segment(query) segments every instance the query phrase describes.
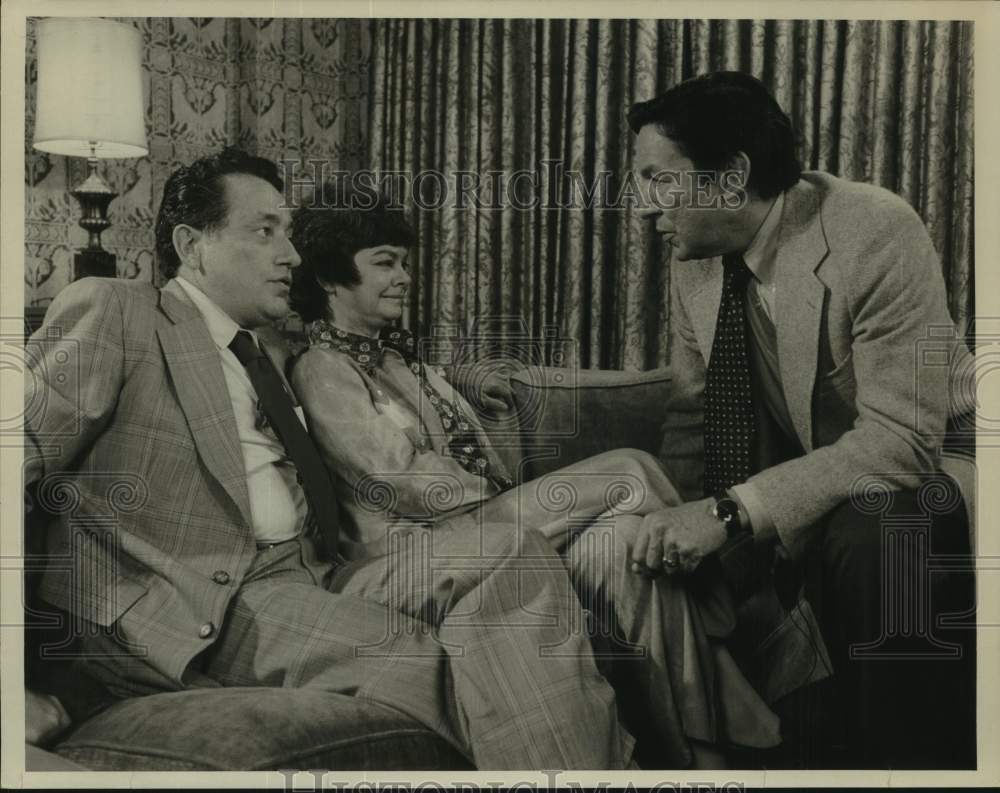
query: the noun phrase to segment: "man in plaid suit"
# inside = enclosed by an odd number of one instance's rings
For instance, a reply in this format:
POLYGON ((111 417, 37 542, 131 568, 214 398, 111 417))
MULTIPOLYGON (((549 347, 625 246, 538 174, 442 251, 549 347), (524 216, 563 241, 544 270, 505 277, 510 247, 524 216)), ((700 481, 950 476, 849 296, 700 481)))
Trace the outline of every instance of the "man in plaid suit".
MULTIPOLYGON (((90 625, 82 642, 89 670, 113 691, 124 695, 203 686, 313 686, 387 704, 426 724, 484 768, 623 768, 629 761, 633 739, 617 725, 614 693, 596 669, 587 638, 566 629, 582 621, 563 564, 540 535, 495 527, 434 538, 434 566, 404 547, 369 563, 334 564, 318 556, 308 527, 313 523, 299 471, 259 408, 254 386, 231 345, 238 332, 263 328, 286 315, 291 270, 300 260, 287 235, 290 218, 274 163, 229 150, 177 170, 167 182, 156 226, 157 257, 167 285, 85 278, 61 291, 29 346, 37 349, 25 381, 33 393, 45 393, 44 405, 26 415, 26 485, 37 485, 40 500, 54 503, 69 492, 73 505, 48 530, 47 554, 71 561, 72 572, 53 567, 42 577, 40 595, 90 625), (542 658, 542 646, 558 646, 561 651, 542 658)), ((29 716, 39 699, 29 695, 29 716)))

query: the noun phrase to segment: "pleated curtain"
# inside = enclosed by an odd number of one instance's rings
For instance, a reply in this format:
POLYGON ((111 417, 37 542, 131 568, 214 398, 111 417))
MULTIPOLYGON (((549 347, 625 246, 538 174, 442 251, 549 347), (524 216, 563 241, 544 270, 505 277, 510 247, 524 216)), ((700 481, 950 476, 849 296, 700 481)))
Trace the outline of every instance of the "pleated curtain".
POLYGON ((972 23, 943 21, 573 20, 372 20, 367 162, 375 170, 438 174, 417 180, 426 201, 402 194, 421 238, 414 259, 409 325, 422 334, 468 330, 476 319, 573 340, 579 366, 642 370, 668 362, 669 255, 626 200, 634 137, 626 125, 626 111, 633 102, 653 97, 685 78, 716 69, 752 72, 770 88, 797 126, 802 166, 884 186, 909 200, 925 221, 940 255, 953 315, 964 330, 974 313, 972 23), (484 187, 477 210, 471 201, 438 201, 443 186, 494 184, 486 175, 529 173, 492 204, 484 187), (511 195, 520 196, 519 205, 496 209, 511 195))

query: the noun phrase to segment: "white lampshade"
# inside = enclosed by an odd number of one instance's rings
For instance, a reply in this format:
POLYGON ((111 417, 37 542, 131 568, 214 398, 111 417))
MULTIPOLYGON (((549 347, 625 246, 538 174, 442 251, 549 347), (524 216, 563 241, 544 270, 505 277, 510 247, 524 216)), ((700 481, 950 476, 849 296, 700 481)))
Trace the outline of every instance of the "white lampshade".
POLYGON ((37 29, 37 111, 35 125, 34 148, 62 155, 90 157, 92 143, 96 143, 93 153, 100 158, 128 158, 145 156, 148 152, 145 133, 141 61, 142 45, 140 31, 126 24, 98 18, 47 18, 39 22, 37 29))

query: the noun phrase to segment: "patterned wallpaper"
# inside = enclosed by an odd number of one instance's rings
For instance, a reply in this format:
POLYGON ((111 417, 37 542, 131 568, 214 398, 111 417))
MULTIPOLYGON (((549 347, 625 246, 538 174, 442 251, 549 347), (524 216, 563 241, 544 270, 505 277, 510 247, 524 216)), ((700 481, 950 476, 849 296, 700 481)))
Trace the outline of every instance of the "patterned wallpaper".
MULTIPOLYGON (((101 161, 101 175, 119 194, 108 209, 113 226, 101 236, 104 247, 118 256, 119 277, 157 281, 154 258, 153 222, 165 179, 178 166, 230 143, 272 159, 291 157, 326 159, 333 168, 354 169, 363 165, 367 106, 369 42, 365 20, 301 19, 118 18, 140 29, 144 43, 143 64, 149 156, 141 159, 101 161)), ((68 191, 85 178, 85 160, 48 154, 32 149, 36 81, 35 20, 29 20, 26 57, 25 179, 25 306, 45 305, 70 281, 74 249, 86 244, 86 233, 77 225, 80 207, 68 191)))

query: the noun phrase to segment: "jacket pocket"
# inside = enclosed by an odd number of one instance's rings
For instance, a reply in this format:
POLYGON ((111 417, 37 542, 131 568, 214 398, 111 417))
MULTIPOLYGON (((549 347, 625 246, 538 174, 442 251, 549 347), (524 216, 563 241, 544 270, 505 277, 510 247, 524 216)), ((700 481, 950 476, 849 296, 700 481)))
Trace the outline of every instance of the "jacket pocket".
POLYGON ((849 353, 846 358, 842 361, 831 371, 818 377, 816 384, 816 393, 820 394, 843 390, 847 386, 853 388, 854 382, 853 353, 849 353))
POLYGON ((115 580, 107 590, 95 599, 88 619, 102 626, 109 626, 118 620, 140 600, 148 593, 148 587, 132 579, 120 578, 115 580))

